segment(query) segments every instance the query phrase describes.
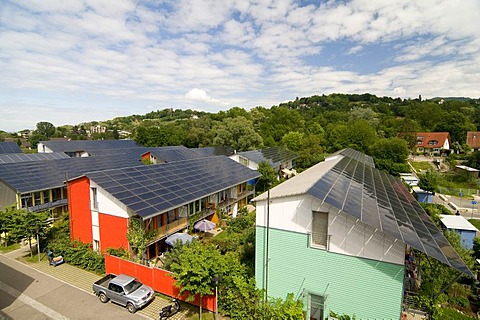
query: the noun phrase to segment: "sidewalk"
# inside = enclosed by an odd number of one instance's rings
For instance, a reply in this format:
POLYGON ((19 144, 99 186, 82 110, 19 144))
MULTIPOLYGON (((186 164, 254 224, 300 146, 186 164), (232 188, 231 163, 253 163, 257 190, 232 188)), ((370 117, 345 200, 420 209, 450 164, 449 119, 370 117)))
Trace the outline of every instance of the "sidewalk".
MULTIPOLYGON (((21 258, 31 255, 28 245, 17 250, 4 254, 4 256, 21 262, 45 274, 55 278, 68 284, 76 287, 88 293, 93 294, 92 288, 92 284, 96 281, 102 278, 102 276, 96 274, 73 266, 65 263, 55 267, 50 266, 46 258, 46 253, 42 253, 40 262, 30 263, 21 258)), ((157 296, 149 305, 135 313, 149 319, 158 319, 160 310, 165 306, 169 305, 171 301, 157 296)), ((187 315, 190 309, 183 308, 181 311, 169 319, 177 320, 188 319, 187 315)), ((124 312, 128 312, 126 308, 124 312)))

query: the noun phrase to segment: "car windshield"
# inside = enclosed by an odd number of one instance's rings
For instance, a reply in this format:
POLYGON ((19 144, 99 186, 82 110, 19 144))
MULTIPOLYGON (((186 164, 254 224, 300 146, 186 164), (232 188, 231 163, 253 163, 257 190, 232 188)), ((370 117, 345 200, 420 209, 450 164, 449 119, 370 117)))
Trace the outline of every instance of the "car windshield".
POLYGON ((126 294, 128 294, 136 290, 140 287, 142 286, 142 282, 141 284, 137 279, 135 279, 129 283, 124 287, 126 294))

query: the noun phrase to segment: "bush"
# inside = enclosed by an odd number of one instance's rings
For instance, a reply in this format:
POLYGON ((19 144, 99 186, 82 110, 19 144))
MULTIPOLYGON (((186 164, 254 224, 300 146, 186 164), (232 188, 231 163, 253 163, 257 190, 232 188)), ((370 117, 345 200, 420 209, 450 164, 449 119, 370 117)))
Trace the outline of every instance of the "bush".
POLYGON ((92 271, 101 274, 105 273, 104 257, 101 253, 92 250, 91 245, 76 241, 71 241, 68 239, 62 237, 52 241, 49 244, 49 248, 53 249, 56 256, 61 255, 63 256, 65 262, 89 271, 92 271))
POLYGON ((106 250, 109 255, 111 255, 125 259, 128 259, 128 252, 125 248, 121 247, 119 248, 107 248, 107 250, 106 250))

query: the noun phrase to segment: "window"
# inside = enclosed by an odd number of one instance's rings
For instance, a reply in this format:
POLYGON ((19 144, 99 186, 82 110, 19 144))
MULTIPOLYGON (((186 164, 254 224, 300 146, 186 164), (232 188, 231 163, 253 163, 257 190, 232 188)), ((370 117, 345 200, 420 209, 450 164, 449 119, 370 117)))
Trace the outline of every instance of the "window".
POLYGON ((50 202, 49 195, 50 192, 48 191, 43 191, 43 203, 48 203, 50 202))
POLYGON ((319 295, 311 294, 308 296, 310 297, 309 302, 309 319, 312 320, 323 320, 324 318, 324 297, 319 295))
POLYGON ((27 208, 32 206, 33 204, 32 197, 30 193, 26 194, 22 194, 21 196, 22 208, 27 208))
POLYGON ((62 193, 60 188, 57 188, 52 190, 52 201, 54 202, 60 200, 61 200, 62 196, 62 193))
POLYGON ((249 160, 243 157, 239 156, 239 162, 243 165, 248 167, 249 165, 249 160))
POLYGON ((93 247, 94 251, 99 251, 100 247, 100 243, 99 240, 94 240, 93 243, 93 247))
POLYGON ((312 236, 311 241, 313 246, 319 247, 323 248, 328 249, 328 242, 329 238, 328 231, 328 212, 322 212, 312 211, 312 236))
POLYGON ((91 200, 92 198, 91 208, 94 210, 98 210, 98 202, 97 193, 97 189, 96 187, 92 187, 91 190, 91 200))
POLYGON ((41 204, 41 193, 39 192, 35 192, 34 195, 34 205, 36 205, 36 206, 41 204))

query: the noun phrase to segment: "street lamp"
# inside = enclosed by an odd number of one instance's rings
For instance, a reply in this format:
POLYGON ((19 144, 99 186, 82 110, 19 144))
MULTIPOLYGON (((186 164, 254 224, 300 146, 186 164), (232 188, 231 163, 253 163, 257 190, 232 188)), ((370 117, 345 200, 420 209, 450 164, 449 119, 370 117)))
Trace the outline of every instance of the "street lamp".
POLYGON ((212 280, 215 285, 215 320, 218 320, 218 282, 222 280, 222 276, 220 275, 213 277, 212 280))

